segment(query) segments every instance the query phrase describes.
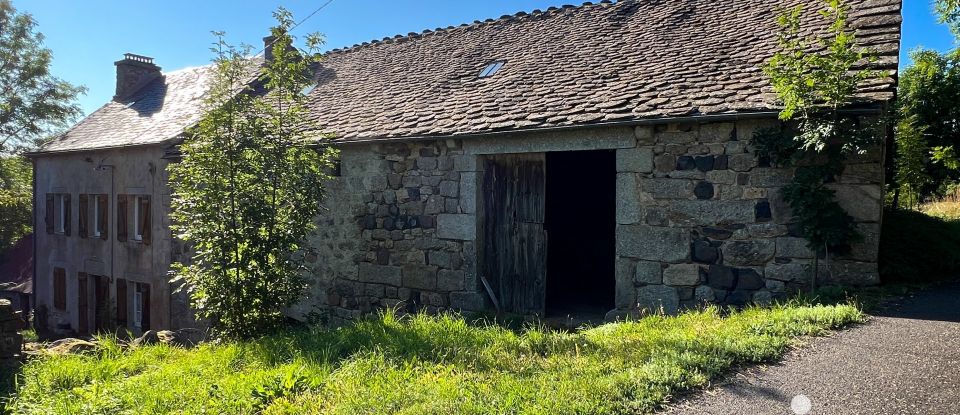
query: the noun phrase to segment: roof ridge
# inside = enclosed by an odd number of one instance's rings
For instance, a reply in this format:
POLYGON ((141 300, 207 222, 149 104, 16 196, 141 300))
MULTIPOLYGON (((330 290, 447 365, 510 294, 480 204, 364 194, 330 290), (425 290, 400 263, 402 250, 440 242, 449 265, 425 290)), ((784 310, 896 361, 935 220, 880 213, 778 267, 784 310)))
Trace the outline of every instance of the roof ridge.
POLYGON ((520 11, 510 15, 504 15, 496 19, 476 20, 471 23, 465 23, 455 26, 440 27, 433 29, 425 29, 419 33, 411 32, 406 35, 399 34, 392 37, 388 36, 381 39, 375 39, 345 47, 332 49, 323 55, 343 54, 364 48, 413 40, 428 36, 445 33, 458 29, 471 29, 488 25, 515 21, 526 18, 533 18, 552 17, 558 15, 562 12, 575 9, 585 9, 589 7, 607 7, 627 2, 632 0, 601 0, 598 2, 586 1, 579 5, 566 4, 561 6, 551 6, 545 10, 535 9, 530 12, 520 11))

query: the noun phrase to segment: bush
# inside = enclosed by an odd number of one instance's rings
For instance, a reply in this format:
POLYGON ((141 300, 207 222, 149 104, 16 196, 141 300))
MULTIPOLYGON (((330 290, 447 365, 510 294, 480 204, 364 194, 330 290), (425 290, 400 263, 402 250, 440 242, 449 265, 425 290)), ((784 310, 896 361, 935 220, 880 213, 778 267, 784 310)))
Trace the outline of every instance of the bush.
POLYGON ((884 216, 880 247, 880 274, 883 283, 919 283, 932 282, 955 276, 960 270, 960 220, 947 220, 908 210, 887 210, 884 216))

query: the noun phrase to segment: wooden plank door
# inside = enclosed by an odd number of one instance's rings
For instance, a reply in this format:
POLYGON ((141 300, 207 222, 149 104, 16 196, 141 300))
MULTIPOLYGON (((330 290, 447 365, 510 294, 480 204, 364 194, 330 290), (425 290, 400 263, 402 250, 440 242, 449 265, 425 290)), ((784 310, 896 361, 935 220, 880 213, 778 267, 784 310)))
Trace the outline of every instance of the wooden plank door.
POLYGON ((79 273, 78 277, 77 304, 78 330, 79 334, 89 334, 89 314, 90 316, 88 300, 88 277, 86 273, 79 273))
POLYGON ((484 195, 483 210, 483 273, 493 286, 504 311, 525 314, 543 314, 545 305, 547 236, 544 228, 545 216, 545 158, 543 153, 511 154, 490 156, 486 159, 483 184, 484 195))

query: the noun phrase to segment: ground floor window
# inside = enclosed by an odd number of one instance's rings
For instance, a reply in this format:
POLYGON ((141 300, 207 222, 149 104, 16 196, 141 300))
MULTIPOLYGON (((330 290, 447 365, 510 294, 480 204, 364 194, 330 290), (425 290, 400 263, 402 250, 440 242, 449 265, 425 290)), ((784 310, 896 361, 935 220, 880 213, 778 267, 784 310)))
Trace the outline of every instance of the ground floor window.
POLYGON ((133 300, 132 304, 133 308, 133 327, 144 330, 150 330, 150 285, 143 283, 135 283, 135 290, 133 294, 133 300))

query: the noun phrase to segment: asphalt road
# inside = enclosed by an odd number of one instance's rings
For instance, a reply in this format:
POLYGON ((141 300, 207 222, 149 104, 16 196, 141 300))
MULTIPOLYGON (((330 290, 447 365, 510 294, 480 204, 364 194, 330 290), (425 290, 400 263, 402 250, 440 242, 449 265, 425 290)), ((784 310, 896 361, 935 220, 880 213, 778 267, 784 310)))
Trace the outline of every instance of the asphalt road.
POLYGON ((960 284, 952 284, 918 293, 875 314, 868 323, 824 338, 813 339, 809 345, 792 351, 778 364, 742 370, 710 389, 682 399, 663 412, 672 415, 739 414, 960 414, 960 284))

